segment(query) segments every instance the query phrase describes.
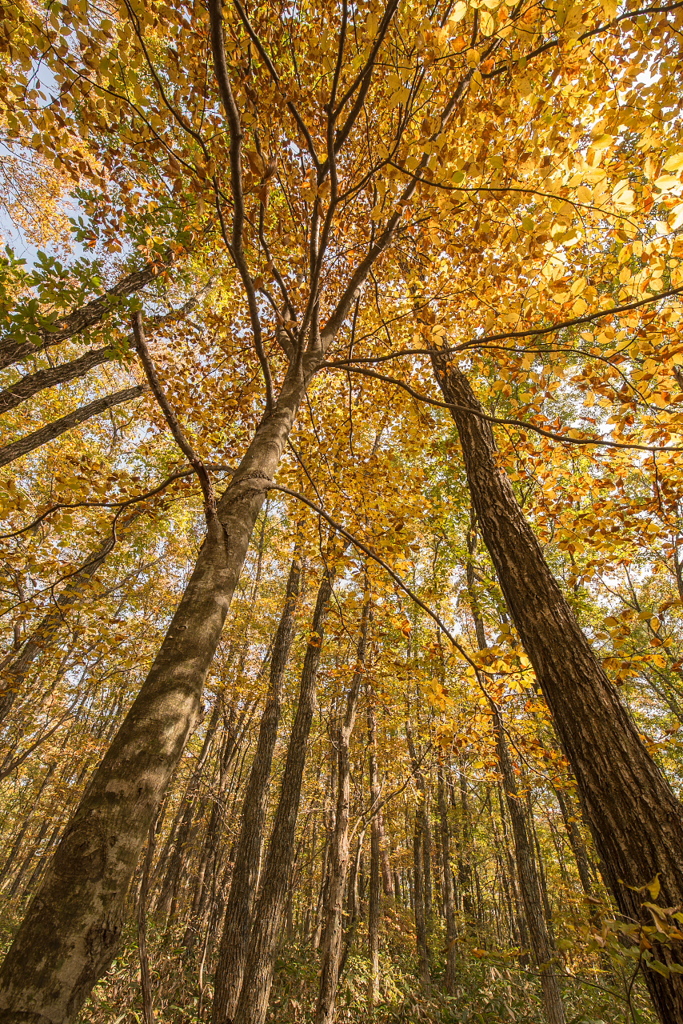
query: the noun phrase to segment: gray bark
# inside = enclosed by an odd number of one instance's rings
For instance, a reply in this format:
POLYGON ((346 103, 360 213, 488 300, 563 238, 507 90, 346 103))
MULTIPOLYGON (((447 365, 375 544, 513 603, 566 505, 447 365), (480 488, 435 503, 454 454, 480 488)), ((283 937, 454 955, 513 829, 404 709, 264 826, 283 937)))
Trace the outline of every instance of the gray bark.
POLYGON ((91 369, 108 361, 115 356, 112 349, 106 347, 87 352, 75 360, 53 367, 46 368, 24 377, 0 393, 0 414, 6 413, 44 389, 82 377, 91 369))
POLYGON ((142 395, 144 388, 140 384, 97 399, 89 403, 0 449, 0 466, 6 465, 47 443, 76 426, 115 406, 129 401, 142 395))
POLYGON ((116 308, 117 301, 140 290, 152 281, 164 267, 158 263, 150 263, 139 270, 131 272, 100 296, 94 299, 63 317, 53 329, 37 330, 34 338, 23 340, 10 336, 0 339, 0 369, 17 362, 64 341, 95 326, 110 312, 116 308))

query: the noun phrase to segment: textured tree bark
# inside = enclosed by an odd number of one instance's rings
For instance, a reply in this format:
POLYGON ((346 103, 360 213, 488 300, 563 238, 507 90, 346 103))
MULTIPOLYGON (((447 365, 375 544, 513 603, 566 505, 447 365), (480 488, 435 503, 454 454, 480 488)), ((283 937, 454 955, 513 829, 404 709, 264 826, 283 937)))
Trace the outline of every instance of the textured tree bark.
POLYGON ((141 396, 144 390, 143 385, 137 385, 100 398, 89 403, 0 449, 0 466, 6 465, 47 443, 76 426, 111 408, 141 396))
MULTIPOLYGON (((451 409, 460 437, 468 482, 480 530, 494 564, 509 609, 552 714, 561 743, 577 781, 585 816, 601 859, 603 876, 624 916, 644 920, 642 897, 636 890, 660 875, 662 905, 671 907, 683 904, 683 812, 671 789, 647 751, 547 565, 537 541, 520 508, 505 472, 499 467, 492 427, 477 414, 483 411, 461 370, 437 356, 433 364, 445 399, 455 407, 451 409)), ((673 972, 668 979, 648 969, 644 973, 655 1008, 663 1023, 683 1022, 683 976, 673 972)), ((681 952, 658 945, 657 956, 663 962, 683 963, 681 952)))
POLYGON ((74 1017, 93 986, 115 956, 125 912, 125 898, 150 825, 189 736, 200 720, 202 689, 242 567, 253 528, 308 381, 297 368, 287 376, 275 409, 261 420, 251 444, 210 522, 195 567, 149 675, 92 779, 57 848, 39 891, 35 894, 0 971, 0 1023, 5 1024, 60 1024, 74 1017))
POLYGON ((212 1016, 213 1024, 227 1024, 235 1014, 244 972, 254 902, 261 860, 272 763, 280 717, 282 684, 294 634, 296 609, 298 604, 301 570, 299 556, 295 553, 290 570, 282 612, 273 647, 268 694, 260 726, 256 750, 244 798, 241 828, 236 850, 230 892, 225 914, 215 976, 212 1016))
POLYGON ((507 806, 512 827, 517 873, 533 959, 540 974, 544 1011, 547 1024, 565 1024, 565 1016, 561 990, 553 962, 556 956, 543 904, 541 885, 526 817, 524 803, 518 792, 513 766, 505 737, 501 715, 496 705, 491 701, 494 729, 499 765, 503 779, 507 806))
POLYGON ((358 698, 363 680, 368 631, 371 613, 367 597, 362 610, 360 632, 356 655, 356 666, 347 699, 344 719, 336 738, 338 764, 337 779, 337 798, 335 824, 330 853, 329 882, 325 906, 326 916, 322 941, 321 975, 317 1002, 314 1019, 315 1024, 333 1024, 343 937, 343 904, 349 860, 350 755, 350 741, 355 723, 358 698))
POLYGON ((49 367, 26 376, 0 393, 0 414, 7 412, 33 396, 44 389, 82 377, 91 369, 106 362, 114 356, 112 349, 106 347, 90 351, 72 361, 53 367, 49 367))
POLYGON ((0 369, 31 356, 85 331, 99 323, 116 305, 116 301, 140 290, 153 280, 165 267, 160 263, 149 263, 144 267, 127 275, 100 296, 62 318, 54 330, 44 330, 37 332, 37 337, 29 341, 20 341, 11 336, 0 339, 0 369))
POLYGON ((319 587, 310 634, 303 665, 297 710, 290 737, 280 795, 254 915, 240 996, 234 1017, 234 1024, 263 1024, 268 1007, 277 942, 291 878, 298 811, 309 737, 316 700, 316 685, 323 638, 324 624, 331 595, 334 570, 326 570, 319 587))
POLYGON ((450 850, 450 833, 448 817, 448 804, 446 796, 446 782, 443 764, 439 764, 438 775, 438 791, 439 829, 442 866, 443 884, 443 896, 446 927, 446 965, 445 984, 446 990, 450 995, 454 994, 457 982, 457 924, 450 850))

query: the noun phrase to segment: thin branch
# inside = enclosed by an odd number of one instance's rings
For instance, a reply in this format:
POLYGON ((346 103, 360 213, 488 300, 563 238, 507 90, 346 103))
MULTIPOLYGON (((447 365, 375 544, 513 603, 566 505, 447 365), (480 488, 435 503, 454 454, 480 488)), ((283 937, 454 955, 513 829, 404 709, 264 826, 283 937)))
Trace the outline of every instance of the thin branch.
MULTIPOLYGON (((552 432, 526 421, 509 418, 495 417, 473 409, 441 401, 419 393, 409 385, 397 379, 383 375, 368 369, 346 365, 342 367, 348 372, 353 372, 388 383, 401 388, 417 400, 436 407, 470 413, 491 424, 514 426, 529 430, 556 441, 584 446, 601 446, 620 449, 630 449, 651 452, 671 451, 678 452, 683 451, 682 446, 650 446, 633 443, 624 443, 594 438, 574 438, 552 432)), ((323 364, 330 367, 334 364, 323 364)))
POLYGON ((209 474, 204 464, 186 437, 178 420, 163 391, 146 343, 141 312, 136 310, 132 320, 135 346, 143 366, 152 391, 162 411, 177 444, 198 476, 204 495, 207 519, 214 517, 216 513, 216 497, 209 474))
POLYGON ((456 639, 438 614, 425 604, 395 571, 385 561, 363 542, 357 538, 344 527, 330 516, 326 511, 299 492, 271 482, 263 481, 263 488, 275 490, 295 498, 305 504, 320 516, 336 531, 360 551, 379 565, 386 571, 400 589, 431 618, 443 632, 454 647, 469 664, 473 669, 478 670, 478 666, 456 639))
MULTIPOLYGON (((263 44, 251 24, 239 0, 232 1, 249 36, 264 62, 273 81, 280 87, 280 78, 263 44)), ((320 162, 316 153, 312 137, 306 125, 293 102, 289 99, 286 104, 306 142, 310 156, 317 171, 320 167, 320 162)))
POLYGON ((243 239, 245 216, 241 153, 243 135, 238 108, 231 88, 224 45, 222 17, 222 0, 208 0, 211 31, 211 41, 215 72, 221 100, 228 122, 230 141, 229 149, 231 188, 233 197, 233 224, 232 237, 229 249, 242 280, 246 293, 255 349, 262 369, 266 392, 266 404, 268 411, 272 410, 274 402, 271 372, 263 344, 262 332, 254 284, 243 251, 243 239))

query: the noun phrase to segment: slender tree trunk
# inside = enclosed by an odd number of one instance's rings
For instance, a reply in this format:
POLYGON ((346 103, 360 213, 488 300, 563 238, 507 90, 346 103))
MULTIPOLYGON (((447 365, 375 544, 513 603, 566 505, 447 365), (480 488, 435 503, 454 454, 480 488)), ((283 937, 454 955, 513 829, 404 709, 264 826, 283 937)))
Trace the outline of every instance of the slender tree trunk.
POLYGON ((274 410, 262 419, 251 444, 210 522, 192 576, 147 678, 65 830, 42 885, 31 904, 0 970, 0 1023, 25 1024, 29 1013, 58 1024, 75 1017, 94 984, 115 957, 125 912, 125 898, 150 825, 189 736, 200 719, 202 689, 244 561, 253 528, 306 387, 306 378, 296 369, 286 379, 274 410))
POLYGON ((22 825, 0 870, 0 884, 13 867, 17 856, 21 849, 23 841, 32 819, 32 815, 39 803, 44 790, 51 778, 57 766, 56 761, 48 765, 47 771, 43 777, 36 795, 31 806, 24 812, 22 825))
POLYGON ((156 911, 162 920, 167 920, 176 897, 193 823, 194 814, 199 794, 200 783, 215 737, 221 710, 221 701, 217 698, 207 727, 199 757, 190 778, 175 820, 160 858, 160 864, 167 865, 156 906, 156 911))
POLYGON ((448 817, 448 804, 446 794, 446 785, 445 774, 443 765, 439 763, 438 778, 438 802, 443 883, 442 882, 444 908, 446 927, 446 971, 445 978, 446 990, 450 995, 454 994, 457 981, 457 924, 452 871, 450 861, 450 833, 448 817))
MULTIPOLYGON (((382 891, 381 882, 381 809, 376 812, 371 820, 371 840, 370 881, 368 923, 368 951, 370 963, 370 975, 368 989, 370 1007, 375 1005, 379 998, 379 939, 380 935, 382 891)), ((369 765, 371 810, 378 806, 380 799, 380 788, 377 753, 376 718, 373 693, 369 693, 370 702, 367 715, 369 751, 369 765)))
POLYGON ((212 795, 210 814, 200 856, 200 864, 190 916, 182 943, 188 955, 192 954, 199 936, 203 932, 211 896, 215 888, 215 881, 221 849, 220 838, 223 830, 225 805, 228 793, 231 770, 236 760, 255 705, 245 707, 236 722, 233 704, 224 726, 224 733, 218 756, 218 779, 212 795))
POLYGON ((540 972, 544 1011, 547 1024, 566 1024, 561 991, 557 975, 553 965, 556 956, 542 898, 542 887, 533 850, 532 840, 526 817, 523 798, 518 793, 514 771, 505 736, 500 712, 495 704, 491 702, 497 751, 512 829, 518 878, 530 940, 533 959, 540 972))
POLYGON ((418 802, 416 807, 413 839, 414 905, 417 949, 420 973, 423 983, 428 987, 431 983, 429 950, 428 945, 428 919, 427 888, 425 866, 428 856, 425 852, 426 844, 431 841, 428 825, 427 790, 423 773, 419 763, 409 723, 406 727, 406 732, 413 774, 418 792, 418 802))
POLYGON ((589 898, 594 898, 595 894, 589 867, 588 854, 576 820, 576 815, 571 807, 569 797, 559 786, 554 790, 577 867, 580 881, 585 894, 589 898))
POLYGON ((316 1024, 333 1024, 343 936, 343 904, 349 860, 350 755, 350 741, 355 723, 358 698, 364 675, 367 638, 371 612, 367 596, 363 605, 355 671, 347 697, 345 716, 336 738, 338 766, 337 775, 337 799, 334 831, 331 846, 329 880, 326 905, 326 920, 323 933, 321 974, 318 997, 314 1020, 316 1024))
POLYGON ((465 928, 471 919, 473 911, 472 894, 472 878, 471 865, 469 860, 470 840, 470 813, 466 778, 463 770, 459 770, 458 775, 459 784, 458 788, 460 805, 460 821, 458 849, 458 887, 460 895, 465 928))
MULTIPOLYGON (((500 468, 491 425, 481 418, 482 408, 461 371, 441 357, 434 357, 436 375, 446 400, 454 406, 452 413, 460 436, 469 486, 480 529, 492 559, 512 617, 533 666, 579 788, 584 811, 601 859, 604 878, 624 916, 645 921, 642 895, 636 890, 660 876, 662 905, 670 907, 683 904, 683 813, 680 803, 646 749, 632 721, 588 643, 544 559, 541 548, 523 514, 505 472, 500 468)), ((683 1023, 683 975, 671 971, 669 978, 647 968, 644 975, 657 1012, 664 1024, 683 1023)), ((657 959, 683 965, 681 953, 664 945, 656 946, 657 959)))
POLYGON ((426 988, 430 988, 431 980, 426 922, 424 884, 424 855, 423 816, 418 806, 415 815, 413 842, 414 911, 416 934, 416 944, 420 977, 423 984, 426 988))
POLYGON ((153 999, 151 976, 147 943, 147 903, 151 870, 154 851, 156 824, 156 819, 150 827, 148 845, 144 862, 137 904, 138 945, 140 968, 140 981, 143 1005, 143 1024, 154 1024, 153 999))
POLYGON ((144 390, 143 385, 136 385, 101 398, 89 403, 0 449, 0 467, 6 465, 38 448, 78 425, 115 406, 129 401, 142 395, 144 390))
POLYGON ((228 1024, 234 1015, 239 997, 245 965, 254 902, 261 860, 272 762, 280 718, 282 684, 294 634, 296 609, 299 596, 301 568, 299 557, 295 554, 289 573, 283 608, 274 643, 271 664, 269 690, 260 726, 256 750, 243 803, 241 828, 236 850, 230 893, 225 913, 215 977, 215 989, 212 1016, 213 1024, 228 1024))
POLYGON ((267 1012, 279 931, 290 883, 294 851, 296 827, 302 782, 315 703, 316 684, 321 652, 324 624, 332 591, 333 570, 326 570, 318 591, 311 632, 304 660, 297 710, 290 738, 280 795, 255 911, 248 949, 241 992, 234 1018, 235 1024, 263 1024, 267 1012))

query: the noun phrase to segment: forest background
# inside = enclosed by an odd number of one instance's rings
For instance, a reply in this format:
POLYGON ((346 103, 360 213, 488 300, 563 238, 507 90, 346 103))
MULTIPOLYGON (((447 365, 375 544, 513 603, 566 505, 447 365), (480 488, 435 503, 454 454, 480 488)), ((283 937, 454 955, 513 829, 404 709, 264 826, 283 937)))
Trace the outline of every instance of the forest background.
POLYGON ((7 247, 0 263, 1 566, 0 815, 2 820, 0 1022, 282 1022, 683 1022, 682 612, 683 276, 682 3, 462 0, 363 2, 6 2, 0 9, 1 216, 28 256, 7 247))

